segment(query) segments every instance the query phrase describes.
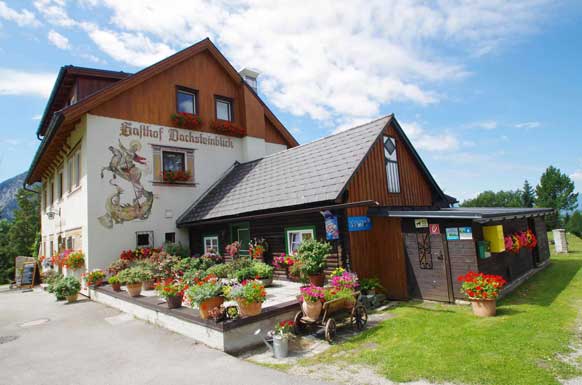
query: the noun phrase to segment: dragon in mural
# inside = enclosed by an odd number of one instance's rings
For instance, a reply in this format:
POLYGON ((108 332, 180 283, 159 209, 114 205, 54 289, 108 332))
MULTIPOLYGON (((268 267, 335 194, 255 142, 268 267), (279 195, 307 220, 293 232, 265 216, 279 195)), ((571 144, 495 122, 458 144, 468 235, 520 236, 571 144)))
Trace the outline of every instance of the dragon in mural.
POLYGON ((106 213, 98 218, 99 222, 106 228, 112 228, 114 224, 118 224, 137 219, 147 219, 150 214, 154 197, 152 192, 145 189, 141 183, 142 171, 136 164, 146 165, 146 159, 137 154, 141 149, 141 143, 135 140, 130 143, 128 149, 119 141, 118 149, 113 146, 109 146, 109 150, 112 154, 109 165, 101 169, 101 178, 104 178, 104 172, 108 171, 112 173, 112 177, 109 182, 115 189, 107 198, 105 206, 106 213), (125 190, 120 187, 115 181, 118 177, 130 183, 134 192, 134 196, 131 203, 121 203, 121 197, 125 190))

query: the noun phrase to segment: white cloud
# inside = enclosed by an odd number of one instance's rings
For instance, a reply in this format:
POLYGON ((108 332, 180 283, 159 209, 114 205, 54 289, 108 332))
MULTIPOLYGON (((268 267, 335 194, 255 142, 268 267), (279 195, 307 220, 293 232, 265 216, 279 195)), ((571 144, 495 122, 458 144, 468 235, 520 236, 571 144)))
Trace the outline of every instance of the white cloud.
POLYGON ((18 26, 31 26, 35 27, 40 25, 40 22, 36 18, 34 14, 30 11, 25 9, 18 11, 8 7, 4 1, 0 1, 0 19, 3 19, 15 22, 18 26))
POLYGON ((85 31, 101 50, 115 60, 139 67, 147 66, 182 48, 209 35, 236 67, 253 67, 261 70, 261 90, 278 108, 299 116, 307 116, 329 126, 340 126, 369 117, 377 117, 386 104, 397 102, 410 102, 423 105, 439 102, 443 97, 439 91, 441 85, 466 77, 470 72, 464 64, 468 57, 496 51, 500 46, 535 30, 549 0, 527 0, 516 1, 492 0, 423 2, 419 0, 353 0, 348 2, 299 0, 292 2, 281 0, 266 2, 254 0, 215 1, 205 0, 127 0, 81 1, 81 5, 99 12, 104 6, 112 13, 107 26, 73 19, 68 15, 65 0, 36 0, 35 5, 49 23, 65 27, 77 27, 85 31))
POLYGON ((32 118, 32 120, 36 121, 40 121, 41 117, 42 119, 42 114, 36 114, 38 115, 34 115, 32 118))
POLYGON ((438 133, 433 131, 427 132, 421 124, 417 122, 402 122, 401 125, 404 131, 413 144, 418 149, 433 152, 439 152, 452 151, 457 149, 461 146, 457 137, 448 132, 438 133))
POLYGON ((48 34, 48 38, 49 42, 57 47, 57 48, 65 50, 70 48, 70 44, 68 38, 53 30, 50 30, 48 34))
POLYGON ((498 127, 498 125, 497 121, 493 120, 486 120, 484 121, 474 122, 467 125, 466 126, 466 127, 471 128, 475 128, 487 130, 492 130, 498 127))
POLYGON ((530 122, 525 122, 517 123, 513 126, 516 128, 523 128, 528 129, 537 128, 541 126, 541 123, 537 121, 528 121, 530 122))
POLYGON ((570 175, 570 178, 576 182, 582 183, 582 170, 578 170, 576 171, 570 175))
POLYGON ((45 98, 49 96, 53 86, 56 76, 54 73, 49 73, 29 72, 4 68, 0 68, 0 95, 29 95, 40 96, 45 98))

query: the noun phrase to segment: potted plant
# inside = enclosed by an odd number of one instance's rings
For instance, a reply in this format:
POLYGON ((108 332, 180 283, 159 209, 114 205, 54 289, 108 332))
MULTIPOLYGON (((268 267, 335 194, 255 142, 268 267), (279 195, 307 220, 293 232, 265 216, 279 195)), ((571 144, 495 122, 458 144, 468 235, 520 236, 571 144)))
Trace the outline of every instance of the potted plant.
POLYGON ((186 293, 186 294, 192 306, 198 306, 201 318, 204 319, 209 319, 209 311, 223 304, 224 300, 223 291, 223 285, 217 277, 212 275, 209 275, 202 279, 195 279, 194 285, 189 288, 186 293))
POLYGON ((82 251, 75 251, 66 254, 64 262, 63 262, 67 269, 76 270, 78 270, 85 267, 85 264, 84 255, 82 251))
POLYGON ((116 275, 123 270, 128 269, 131 265, 131 264, 130 260, 126 259, 118 259, 110 264, 108 268, 108 272, 111 274, 116 275))
POLYGON ((362 294, 367 295, 374 295, 376 294, 376 290, 382 290, 383 288, 379 279, 374 277, 375 278, 364 278, 360 280, 360 288, 362 292, 362 294))
POLYGON ((134 267, 138 268, 142 270, 142 286, 143 290, 154 290, 155 288, 154 277, 155 267, 153 263, 148 260, 140 260, 135 263, 134 267))
POLYGON ((303 287, 300 290, 301 294, 300 298, 302 302, 301 307, 304 315, 312 320, 316 320, 318 319, 322 309, 322 303, 324 300, 324 290, 322 287, 311 284, 311 285, 303 287))
POLYGON ((276 358, 284 358, 288 356, 288 344, 289 338, 294 328, 295 324, 292 320, 286 320, 276 323, 275 326, 273 336, 273 353, 276 358))
POLYGON ((119 279, 121 283, 126 285, 128 293, 132 297, 136 297, 141 294, 142 286, 143 279, 148 277, 147 276, 142 268, 138 267, 134 267, 121 271, 118 275, 119 279))
POLYGON ((67 276, 59 280, 55 285, 54 292, 57 298, 65 298, 69 304, 70 303, 77 301, 78 295, 81 288, 81 284, 79 280, 75 277, 71 276, 67 276))
POLYGON ((337 288, 346 288, 351 290, 352 292, 358 289, 360 284, 356 273, 346 271, 342 269, 342 272, 332 276, 331 279, 330 286, 337 288))
POLYGON ((466 274, 458 277, 458 281, 462 283, 461 292, 467 297, 471 303, 473 312, 476 316, 483 317, 490 317, 496 315, 496 300, 502 287, 507 283, 505 279, 498 275, 489 275, 470 271, 466 274))
POLYGON ((119 277, 116 275, 112 275, 114 276, 109 277, 108 282, 112 287, 113 291, 118 292, 122 291, 121 290, 121 283, 119 277))
POLYGON ((290 269, 295 265, 296 261, 295 257, 291 255, 287 255, 283 253, 279 256, 274 256, 273 261, 273 266, 278 269, 284 270, 286 274, 287 278, 287 279, 292 280, 291 274, 290 273, 290 269))
POLYGON ((326 242, 321 242, 313 239, 309 239, 302 242, 299 246, 297 253, 298 259, 301 265, 301 272, 305 275, 309 277, 309 282, 315 286, 323 286, 324 280, 324 275, 323 273, 326 266, 326 256, 331 252, 331 245, 326 242))
POLYGON ((92 286, 97 287, 101 285, 106 276, 106 275, 103 271, 99 269, 98 269, 93 270, 93 271, 85 273, 82 274, 82 278, 86 281, 87 286, 92 286))
POLYGON ((268 248, 268 244, 266 240, 262 238, 255 238, 249 241, 249 255, 254 259, 262 261, 264 256, 264 254, 267 250, 268 248))
POLYGON ((158 293, 158 295, 166 300, 168 308, 171 309, 180 308, 182 304, 184 292, 188 287, 184 282, 180 280, 175 280, 170 278, 158 283, 155 288, 158 293))
POLYGON ((235 286, 230 290, 229 297, 235 300, 238 304, 241 316, 254 316, 260 314, 262 310, 262 304, 266 299, 266 294, 265 287, 258 281, 246 281, 241 284, 235 286))
POLYGON ((234 259, 237 259, 239 256, 241 246, 240 242, 236 241, 233 242, 225 247, 226 252, 234 259))
POLYGON ((264 287, 268 287, 272 285, 273 279, 273 274, 274 268, 266 263, 255 261, 252 266, 253 271, 255 276, 254 279, 259 280, 264 287))

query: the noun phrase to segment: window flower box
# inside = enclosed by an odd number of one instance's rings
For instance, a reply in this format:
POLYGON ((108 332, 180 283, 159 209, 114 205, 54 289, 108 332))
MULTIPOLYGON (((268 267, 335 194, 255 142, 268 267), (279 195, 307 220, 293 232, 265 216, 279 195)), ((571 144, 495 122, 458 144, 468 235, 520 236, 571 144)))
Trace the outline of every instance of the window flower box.
POLYGON ((232 122, 218 119, 211 123, 211 128, 217 131, 222 134, 230 136, 240 137, 244 137, 246 134, 246 129, 232 122))
POLYGON ((174 125, 181 128, 188 129, 195 129, 199 128, 202 124, 202 120, 198 115, 185 112, 179 112, 171 115, 171 119, 174 125))
POLYGON ((164 171, 162 177, 164 183, 169 183, 171 184, 176 183, 180 183, 189 182, 191 179, 191 173, 188 171, 177 170, 179 171, 164 171))

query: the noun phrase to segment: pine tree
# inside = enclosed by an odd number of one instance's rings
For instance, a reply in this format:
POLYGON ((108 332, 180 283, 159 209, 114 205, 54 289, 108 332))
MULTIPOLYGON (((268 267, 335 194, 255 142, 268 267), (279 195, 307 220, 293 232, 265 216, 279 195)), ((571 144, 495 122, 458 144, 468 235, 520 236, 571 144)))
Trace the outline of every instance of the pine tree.
POLYGON ((559 225, 561 212, 574 210, 577 206, 578 193, 574 193, 574 184, 568 175, 564 174, 557 167, 549 166, 541 177, 540 182, 536 187, 536 198, 535 202, 537 207, 553 208, 557 210, 556 214, 547 217, 546 222, 549 229, 554 229, 559 225))
POLYGON ((530 185, 529 181, 526 179, 524 183, 523 188, 521 192, 522 196, 522 206, 528 208, 530 208, 534 206, 535 196, 534 188, 530 185))

